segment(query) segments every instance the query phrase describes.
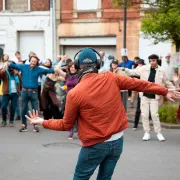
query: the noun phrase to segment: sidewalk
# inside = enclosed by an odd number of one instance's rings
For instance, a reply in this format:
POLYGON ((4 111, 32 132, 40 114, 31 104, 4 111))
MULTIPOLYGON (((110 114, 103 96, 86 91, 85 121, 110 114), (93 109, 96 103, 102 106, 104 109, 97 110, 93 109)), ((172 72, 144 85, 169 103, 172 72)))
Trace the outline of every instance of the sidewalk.
MULTIPOLYGON (((129 108, 128 106, 127 111, 127 113, 128 119, 130 123, 134 123, 134 120, 136 108, 129 108)), ((171 129, 180 129, 180 124, 172 124, 161 122, 161 126, 162 128, 171 129)), ((141 124, 142 126, 141 118, 139 124, 141 124)), ((152 126, 152 121, 150 123, 152 126)))

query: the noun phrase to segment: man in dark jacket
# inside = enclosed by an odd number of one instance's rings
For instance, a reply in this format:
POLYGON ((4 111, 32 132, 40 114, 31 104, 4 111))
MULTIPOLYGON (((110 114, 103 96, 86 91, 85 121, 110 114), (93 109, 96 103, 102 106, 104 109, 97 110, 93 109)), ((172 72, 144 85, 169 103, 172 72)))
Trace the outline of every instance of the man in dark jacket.
MULTIPOLYGON (((0 79, 1 79, 3 83, 3 87, 2 106, 2 119, 3 119, 1 124, 3 127, 7 125, 6 120, 7 122, 7 108, 10 101, 10 126, 12 127, 14 126, 13 121, 14 123, 15 108, 16 110, 17 100, 20 93, 20 88, 21 84, 20 77, 18 74, 16 70, 9 68, 6 70, 1 69, 0 72, 0 79)), ((11 63, 15 64, 14 62, 11 63)))

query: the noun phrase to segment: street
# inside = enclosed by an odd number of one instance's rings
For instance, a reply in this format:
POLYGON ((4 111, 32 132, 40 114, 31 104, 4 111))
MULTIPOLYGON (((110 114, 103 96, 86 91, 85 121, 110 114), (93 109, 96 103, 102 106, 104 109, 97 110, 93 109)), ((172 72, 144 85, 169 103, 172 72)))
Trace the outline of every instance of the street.
MULTIPOLYGON (((28 132, 19 134, 18 129, 21 123, 16 121, 16 127, 12 128, 8 127, 0 128, 0 173, 0 180, 70 180, 72 179, 80 147, 80 143, 78 139, 72 140, 67 140, 67 132, 58 132, 47 130, 40 128, 40 133, 36 133, 32 132, 32 128, 29 124, 28 132)), ((141 139, 143 135, 142 127, 137 131, 132 131, 132 125, 130 124, 130 128, 125 131, 124 140, 124 151, 119 162, 118 163, 114 173, 113 180, 155 180, 180 180, 180 173, 179 169, 180 163, 180 130, 163 129, 163 133, 166 139, 166 142, 158 142, 155 133, 151 132, 152 136, 150 142, 143 142, 141 139)), ((96 180, 97 169, 91 179, 96 180)))

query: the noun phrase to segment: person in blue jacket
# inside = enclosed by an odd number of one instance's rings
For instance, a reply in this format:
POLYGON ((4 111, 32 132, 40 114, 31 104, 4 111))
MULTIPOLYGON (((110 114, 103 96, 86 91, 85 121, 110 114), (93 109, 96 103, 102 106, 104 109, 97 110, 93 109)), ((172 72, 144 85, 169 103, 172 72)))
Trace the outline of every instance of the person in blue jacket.
POLYGON ((134 64, 134 61, 130 60, 129 61, 127 56, 123 56, 123 61, 117 66, 120 67, 124 67, 129 69, 133 69, 132 68, 134 64), (125 62, 125 67, 124 65, 125 62))
MULTIPOLYGON (((54 68, 46 69, 42 68, 38 66, 38 57, 36 56, 31 56, 30 59, 30 64, 19 64, 7 63, 6 67, 7 66, 9 66, 11 68, 21 71, 22 81, 22 93, 21 91, 22 111, 21 115, 22 117, 22 124, 20 129, 19 132, 23 132, 27 131, 27 121, 25 115, 27 111, 28 106, 28 102, 30 101, 32 106, 32 109, 38 110, 38 77, 43 74, 52 73, 56 72, 54 68)), ((39 129, 37 125, 34 125, 34 127, 33 131, 35 132, 39 132, 39 129)))

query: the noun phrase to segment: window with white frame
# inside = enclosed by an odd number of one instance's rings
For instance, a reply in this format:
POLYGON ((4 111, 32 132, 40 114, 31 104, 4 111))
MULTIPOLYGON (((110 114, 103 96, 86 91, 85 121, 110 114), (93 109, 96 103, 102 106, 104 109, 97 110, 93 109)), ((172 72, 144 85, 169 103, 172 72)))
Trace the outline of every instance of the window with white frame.
POLYGON ((76 9, 79 10, 94 10, 98 9, 99 0, 76 0, 77 5, 76 3, 76 9))
POLYGON ((4 4, 4 10, 15 12, 21 12, 28 11, 29 9, 29 4, 30 0, 3 0, 4 4))

